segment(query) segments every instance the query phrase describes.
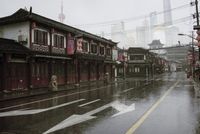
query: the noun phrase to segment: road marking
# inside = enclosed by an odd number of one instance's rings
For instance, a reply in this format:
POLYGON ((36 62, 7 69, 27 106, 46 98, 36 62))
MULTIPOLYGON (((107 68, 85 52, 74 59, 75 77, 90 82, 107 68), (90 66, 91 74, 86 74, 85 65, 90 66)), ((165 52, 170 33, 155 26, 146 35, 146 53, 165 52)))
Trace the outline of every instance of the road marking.
POLYGON ((72 104, 85 100, 86 99, 80 99, 78 100, 77 100, 69 102, 59 105, 47 108, 42 109, 38 109, 26 110, 25 109, 21 110, 17 110, 5 112, 0 113, 0 117, 14 116, 25 115, 36 114, 44 112, 55 109, 66 106, 72 104))
MULTIPOLYGON (((111 85, 107 85, 109 86, 105 86, 89 90, 81 91, 82 92, 77 92, 69 94, 63 95, 58 96, 45 99, 43 99, 39 100, 26 103, 24 103, 12 106, 1 108, 0 107, 0 111, 5 110, 6 110, 10 109, 24 106, 28 105, 42 102, 51 100, 55 99, 62 98, 69 96, 78 94, 88 92, 93 91, 104 88, 109 87, 111 87, 111 85)), ((118 83, 118 85, 124 84, 122 83, 118 83)))
POLYGON ((104 105, 98 108, 81 115, 77 115, 77 114, 72 115, 66 119, 62 121, 48 130, 42 133, 45 134, 46 134, 54 132, 59 130, 62 129, 78 124, 98 117, 95 116, 91 116, 102 111, 110 107, 112 107, 119 111, 122 111, 112 116, 113 117, 132 111, 135 109, 135 105, 134 103, 129 106, 127 106, 121 103, 114 101, 116 102, 112 102, 104 105), (118 104, 120 105, 117 105, 118 104))
POLYGON ((159 100, 146 112, 145 113, 134 125, 133 123, 133 127, 132 125, 130 129, 129 127, 129 130, 125 133, 128 134, 133 134, 136 130, 136 129, 140 127, 146 119, 147 117, 148 119, 148 117, 159 105, 166 97, 176 86, 177 84, 178 86, 179 81, 176 82, 176 83, 171 86, 159 100))
POLYGON ((119 110, 119 112, 111 116, 114 117, 127 113, 135 110, 135 103, 134 103, 129 106, 125 105, 126 104, 121 103, 118 101, 114 102, 110 105, 117 110, 118 112, 119 110))
POLYGON ((83 107, 90 104, 100 101, 100 99, 96 99, 96 100, 88 102, 84 104, 79 105, 79 107, 83 107))
POLYGON ((124 89, 123 93, 127 92, 135 88, 130 88, 125 90, 124 89))
POLYGON ((110 87, 111 85, 107 86, 105 86, 98 88, 96 88, 91 90, 87 90, 79 92, 71 93, 72 94, 62 95, 58 96, 45 99, 43 99, 39 100, 26 103, 24 103, 12 106, 1 108, 0 107, 0 111, 5 110, 12 109, 10 108, 15 108, 28 105, 41 102, 47 101, 51 100, 65 97, 78 94, 81 93, 90 92, 88 91, 93 91, 107 87, 110 87))
POLYGON ((52 133, 52 132, 72 126, 86 121, 89 120, 96 118, 96 116, 92 116, 92 115, 104 110, 111 106, 111 103, 109 103, 107 104, 102 106, 98 108, 86 113, 82 115, 77 115, 75 114, 69 117, 53 127, 48 130, 42 133, 45 134, 52 133))

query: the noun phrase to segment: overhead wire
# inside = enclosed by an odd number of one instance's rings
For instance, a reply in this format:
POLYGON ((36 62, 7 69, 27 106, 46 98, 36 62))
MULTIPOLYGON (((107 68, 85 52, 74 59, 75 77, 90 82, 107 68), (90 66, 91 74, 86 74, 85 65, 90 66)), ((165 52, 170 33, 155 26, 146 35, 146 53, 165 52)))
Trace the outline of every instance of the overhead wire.
MULTIPOLYGON (((178 19, 172 20, 173 22, 172 26, 173 25, 183 23, 191 20, 192 19, 192 15, 189 16, 185 17, 183 17, 178 19)), ((136 32, 137 28, 133 28, 135 29, 124 30, 123 32, 125 33, 129 33, 136 32)), ((166 26, 165 24, 166 23, 161 23, 159 24, 154 26, 154 28, 158 27, 162 27, 166 26)), ((122 32, 120 30, 120 32, 106 33, 103 34, 106 36, 108 36, 112 34, 117 34, 122 32)), ((145 31, 146 29, 145 28, 142 30, 138 30, 141 31, 145 31)), ((168 25, 167 26, 171 26, 172 25, 168 25)))
MULTIPOLYGON (((76 27, 86 27, 101 26, 99 25, 104 26, 109 25, 109 26, 113 24, 118 23, 123 21, 125 23, 132 22, 130 21, 135 21, 149 17, 151 16, 148 14, 149 15, 145 14, 147 15, 142 15, 129 18, 123 19, 113 20, 101 22, 95 23, 91 23, 85 24, 73 25, 76 27)), ((190 4, 185 4, 171 9, 169 10, 165 10, 158 12, 157 11, 155 15, 158 15, 169 12, 182 9, 187 8, 191 6, 190 4)))

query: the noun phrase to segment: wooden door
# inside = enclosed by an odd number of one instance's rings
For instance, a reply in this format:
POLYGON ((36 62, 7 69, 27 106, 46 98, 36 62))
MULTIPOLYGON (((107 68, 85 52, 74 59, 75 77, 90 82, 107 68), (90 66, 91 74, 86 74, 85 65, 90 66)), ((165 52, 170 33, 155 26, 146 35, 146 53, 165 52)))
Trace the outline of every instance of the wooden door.
POLYGON ((64 85, 65 83, 65 66, 64 62, 56 62, 52 64, 52 75, 56 75, 57 77, 57 81, 58 85, 64 85))
POLYGON ((32 88, 35 88, 48 87, 49 83, 49 78, 48 74, 49 76, 48 63, 46 62, 33 62, 31 68, 32 68, 31 71, 31 82, 32 88))
POLYGON ((8 65, 6 77, 5 84, 6 82, 6 89, 9 90, 16 90, 27 89, 28 85, 27 86, 28 81, 27 83, 28 78, 27 69, 27 63, 9 63, 8 65))
POLYGON ((67 66, 67 83, 70 84, 74 84, 75 82, 75 77, 76 73, 75 75, 76 70, 75 72, 75 67, 76 67, 73 61, 68 61, 67 66))
POLYGON ((0 91, 4 90, 3 89, 3 70, 2 72, 3 68, 3 62, 1 56, 0 59, 0 91))

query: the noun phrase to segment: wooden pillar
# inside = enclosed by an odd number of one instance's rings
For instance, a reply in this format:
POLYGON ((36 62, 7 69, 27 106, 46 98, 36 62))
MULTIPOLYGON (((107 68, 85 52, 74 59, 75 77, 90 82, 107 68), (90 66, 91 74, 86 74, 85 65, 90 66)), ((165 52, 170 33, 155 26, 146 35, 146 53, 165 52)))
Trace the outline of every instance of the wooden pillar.
POLYGON ((2 59, 3 64, 2 71, 3 69, 2 78, 2 86, 3 90, 7 90, 6 83, 7 78, 6 77, 7 73, 8 61, 8 55, 7 54, 3 54, 3 61, 2 59))
POLYGON ((91 77, 91 68, 90 70, 91 66, 90 64, 92 63, 88 61, 88 81, 90 81, 91 77))
POLYGON ((78 83, 80 83, 80 76, 81 78, 80 74, 81 76, 80 72, 80 68, 81 60, 78 60, 77 64, 78 68, 77 66, 78 72, 78 83))
POLYGON ((53 74, 52 75, 52 70, 53 66, 52 68, 53 64, 53 60, 51 59, 49 59, 48 66, 48 78, 50 83, 51 79, 51 78, 53 74))
POLYGON ((97 61, 96 66, 96 80, 99 80, 99 63, 97 61))
POLYGON ((75 83, 78 84, 79 84, 80 76, 79 63, 79 61, 77 57, 75 59, 75 83))
POLYGON ((30 90, 31 86, 31 82, 32 72, 32 58, 30 57, 28 57, 27 62, 27 86, 30 90))
MULTIPOLYGON (((4 56, 0 57, 0 74, 4 73, 2 72, 3 68, 2 69, 3 65, 3 57, 4 56)), ((2 79, 3 81, 2 76, 3 75, 0 75, 0 91, 3 90, 2 83, 2 79)))
POLYGON ((67 77, 68 79, 68 68, 67 70, 68 66, 68 60, 65 60, 64 70, 65 76, 64 74, 65 83, 66 85, 68 81, 67 77))

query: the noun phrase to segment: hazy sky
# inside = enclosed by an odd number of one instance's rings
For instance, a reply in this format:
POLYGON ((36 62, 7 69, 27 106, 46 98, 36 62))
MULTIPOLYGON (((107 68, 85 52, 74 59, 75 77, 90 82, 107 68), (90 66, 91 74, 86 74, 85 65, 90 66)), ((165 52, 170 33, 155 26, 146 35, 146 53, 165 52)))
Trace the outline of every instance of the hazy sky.
MULTIPOLYGON (((107 22, 112 21, 112 23, 101 25, 87 25, 81 28, 87 31, 97 34, 102 31, 106 32, 110 32, 110 27, 112 24, 117 22, 112 20, 119 20, 119 22, 128 19, 128 20, 125 24, 126 30, 133 29, 137 26, 141 25, 145 18, 141 19, 129 19, 129 18, 133 18, 139 16, 147 15, 151 12, 156 11, 163 11, 163 0, 63 0, 64 9, 64 13, 66 17, 65 22, 66 24, 75 26, 80 28, 83 24, 95 24, 101 22, 107 22)), ((29 9, 31 5, 33 8, 33 12, 37 13, 43 16, 56 20, 58 20, 58 15, 60 12, 61 0, 1 0, 0 9, 0 18, 5 16, 10 15, 20 8, 26 7, 29 9)), ((188 6, 184 8, 173 11, 173 19, 177 19, 182 18, 188 16, 193 12, 195 12, 195 9, 188 6)), ((184 32, 189 33, 192 29, 191 24, 193 23, 193 19, 191 22, 178 23, 177 26, 181 27, 180 29, 184 32)), ((191 0, 171 0, 171 5, 173 9, 180 6, 189 4, 191 0)), ((163 23, 163 14, 159 14, 158 18, 159 23, 163 23)))

